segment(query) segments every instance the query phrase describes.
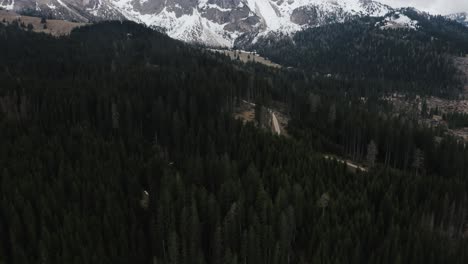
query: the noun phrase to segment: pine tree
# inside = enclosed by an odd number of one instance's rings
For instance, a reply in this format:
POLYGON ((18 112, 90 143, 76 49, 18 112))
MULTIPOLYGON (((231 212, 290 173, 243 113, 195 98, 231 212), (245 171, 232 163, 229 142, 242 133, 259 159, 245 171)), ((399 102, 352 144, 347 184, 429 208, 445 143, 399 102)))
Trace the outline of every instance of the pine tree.
POLYGON ((374 167, 376 160, 378 152, 377 147, 373 140, 371 140, 371 141, 368 145, 367 149, 367 153, 366 160, 367 164, 370 168, 374 167))

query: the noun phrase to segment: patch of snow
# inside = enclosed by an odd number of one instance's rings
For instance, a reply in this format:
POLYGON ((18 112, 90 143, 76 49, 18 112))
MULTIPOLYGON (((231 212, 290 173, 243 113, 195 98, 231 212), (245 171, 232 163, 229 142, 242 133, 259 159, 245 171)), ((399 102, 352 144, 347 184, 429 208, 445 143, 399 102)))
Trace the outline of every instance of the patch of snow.
POLYGON ((246 0, 246 3, 250 10, 254 12, 255 14, 263 19, 268 29, 273 30, 278 30, 281 26, 281 14, 277 14, 270 1, 254 0, 246 0))
MULTIPOLYGON (((165 8, 158 13, 154 13, 144 14, 134 8, 134 0, 110 0, 111 5, 128 19, 145 24, 149 26, 158 26, 166 29, 169 36, 187 41, 191 41, 202 42, 209 45, 216 45, 232 47, 235 39, 241 35, 241 32, 224 30, 225 24, 221 24, 208 20, 199 14, 199 10, 203 10, 213 8, 223 12, 230 12, 232 9, 222 7, 216 4, 209 3, 209 0, 199 0, 191 14, 184 14, 177 18, 174 12, 169 11, 165 8)), ((345 16, 350 15, 358 15, 383 16, 393 9, 388 6, 375 2, 370 2, 364 5, 362 0, 291 0, 275 2, 274 0, 240 0, 236 8, 243 8, 248 7, 249 11, 249 16, 257 16, 261 19, 264 26, 257 35, 254 41, 261 36, 265 36, 271 33, 280 32, 288 35, 305 28, 307 25, 302 26, 291 22, 291 16, 294 10, 298 8, 318 8, 324 17, 329 13, 340 14, 344 14, 340 21, 344 21, 345 16)), ((139 0, 141 4, 145 3, 150 0, 139 0)), ((175 7, 181 7, 177 3, 175 7)))
POLYGON ((70 8, 64 3, 60 0, 56 0, 60 5, 66 9, 71 12, 76 13, 75 11, 74 11, 70 8))
POLYGON ((15 1, 14 0, 10 0, 12 1, 8 4, 7 2, 6 4, 4 3, 8 1, 7 0, 3 0, 1 4, 0 3, 0 7, 5 9, 8 10, 13 10, 14 8, 15 1))
POLYGON ((67 9, 68 9, 70 8, 66 5, 60 0, 56 0, 58 3, 67 9))
MULTIPOLYGON (((168 34, 172 37, 186 41, 192 41, 195 39, 209 45, 229 47, 233 45, 232 41, 229 37, 224 35, 224 26, 213 22, 201 16, 197 9, 193 9, 192 15, 183 15, 177 19, 174 27, 170 28, 168 34)), ((175 17, 175 12, 171 15, 175 17)))
POLYGON ((227 12, 232 11, 231 9, 223 8, 215 4, 208 4, 204 6, 206 7, 204 8, 212 8, 217 9, 223 12, 227 12))
POLYGON ((55 10, 56 8, 56 6, 54 4, 50 3, 46 5, 48 6, 47 7, 52 10, 55 10))
POLYGON ((292 14, 293 10, 302 7, 318 7, 323 10, 331 12, 340 9, 345 12, 356 15, 360 14, 365 15, 376 16, 383 16, 388 13, 392 9, 388 6, 384 5, 377 2, 371 2, 368 4, 364 4, 359 0, 293 0, 295 1, 282 2, 282 4, 278 5, 279 9, 284 13, 292 14))
MULTIPOLYGON (((278 12, 281 15, 276 19, 280 26, 278 27, 270 27, 267 22, 268 29, 265 31, 280 31, 287 34, 291 34, 308 26, 300 26, 290 21, 290 18, 295 9, 302 8, 316 8, 325 15, 329 13, 341 13, 351 15, 367 15, 375 17, 383 16, 392 10, 389 6, 384 5, 377 2, 372 2, 366 5, 361 2, 361 0, 293 0, 281 2, 278 4, 267 0, 278 12)), ((245 0, 249 2, 256 2, 260 0, 245 0)), ((268 10, 263 9, 259 9, 263 12, 268 10)), ((266 14, 270 17, 272 15, 266 14)), ((250 7, 253 4, 249 4, 250 7)))
POLYGON ((404 28, 416 30, 418 27, 418 21, 414 20, 413 20, 407 16, 398 12, 396 12, 396 13, 390 16, 386 17, 384 21, 383 22, 384 24, 379 28, 384 29, 395 29, 404 28))
POLYGON ((272 32, 281 32, 285 34, 289 34, 293 33, 302 29, 300 25, 293 23, 290 18, 293 10, 305 4, 302 2, 318 1, 316 0, 301 0, 286 2, 284 2, 280 5, 272 1, 268 0, 264 1, 260 0, 243 0, 244 2, 240 1, 250 9, 250 16, 256 15, 262 19, 266 27, 264 31, 259 33, 253 41, 255 42, 259 37, 265 36, 272 32))
POLYGON ((92 15, 97 16, 98 16, 99 10, 100 10, 102 6, 102 2, 101 1, 103 0, 98 0, 92 8, 87 8, 87 12, 88 10, 92 15))
POLYGON ((199 0, 198 3, 198 8, 202 9, 204 7, 208 4, 208 0, 199 0))
POLYGON ((218 24, 203 17, 201 15, 195 7, 192 11, 192 14, 184 14, 179 17, 176 16, 175 12, 169 11, 165 7, 159 14, 141 14, 133 9, 131 3, 132 0, 117 0, 114 3, 126 18, 138 22, 143 23, 149 26, 158 26, 167 30, 167 34, 173 38, 189 42, 200 42, 208 45, 217 46, 229 47, 233 46, 234 38, 232 37, 237 37, 236 32, 228 34, 224 31, 225 24, 218 24))
POLYGON ((68 7, 65 3, 60 0, 56 0, 58 3, 68 11, 71 13, 72 13, 79 17, 85 21, 87 21, 87 19, 80 14, 74 10, 68 7))

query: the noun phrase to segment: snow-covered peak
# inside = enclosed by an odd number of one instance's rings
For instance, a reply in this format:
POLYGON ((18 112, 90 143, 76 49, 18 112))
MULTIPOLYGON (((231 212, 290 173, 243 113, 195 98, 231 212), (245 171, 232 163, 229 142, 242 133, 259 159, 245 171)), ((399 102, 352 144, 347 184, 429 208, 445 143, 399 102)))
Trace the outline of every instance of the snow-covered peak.
POLYGON ((345 21, 353 16, 373 16, 382 17, 390 11, 390 7, 372 0, 163 0, 21 0, 0 0, 0 6, 9 9, 41 10, 47 14, 51 13, 60 18, 77 20, 114 19, 120 19, 124 18, 142 23, 152 27, 164 28, 169 36, 186 41, 203 43, 214 46, 232 46, 235 40, 242 36, 249 36, 248 38, 253 40, 257 37, 271 33, 291 34, 304 28, 320 26, 326 24, 345 21))
POLYGON ((194 4, 187 0, 166 0, 164 6, 152 3, 153 0, 140 0, 137 5, 135 0, 109 0, 126 18, 154 26, 165 28, 170 36, 187 41, 201 42, 213 46, 232 46, 237 37, 246 34, 261 36, 273 32, 280 32, 286 34, 290 34, 307 27, 319 26, 327 23, 343 21, 352 16, 385 16, 392 8, 377 2, 368 0, 204 0, 192 1, 194 4))

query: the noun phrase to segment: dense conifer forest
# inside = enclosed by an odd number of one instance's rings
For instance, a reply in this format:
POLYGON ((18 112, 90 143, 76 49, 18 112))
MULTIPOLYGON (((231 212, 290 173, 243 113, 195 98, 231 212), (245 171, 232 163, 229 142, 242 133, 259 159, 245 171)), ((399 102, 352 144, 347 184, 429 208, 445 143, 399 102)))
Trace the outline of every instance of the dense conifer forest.
POLYGON ((0 26, 0 263, 207 263, 257 264, 262 263, 468 263, 468 151, 464 145, 437 129, 423 127, 412 117, 392 114, 391 106, 382 101, 379 96, 390 89, 387 84, 373 80, 351 79, 347 80, 315 76, 297 70, 273 69, 254 64, 241 65, 221 55, 193 47, 131 22, 105 22, 73 30, 69 37, 55 37, 23 31, 14 26, 0 26), (232 111, 241 99, 268 106, 281 101, 290 114, 289 136, 278 136, 232 117, 232 111), (368 171, 352 173, 341 162, 324 158, 323 154, 333 154, 365 164, 368 171))
POLYGON ((417 30, 409 29, 382 29, 382 19, 366 17, 320 27, 310 28, 295 34, 293 38, 287 36, 271 38, 267 36, 254 43, 250 48, 255 49, 261 54, 279 63, 320 75, 326 75, 336 78, 382 82, 392 90, 417 92, 419 94, 434 94, 448 96, 456 94, 456 90, 460 85, 456 77, 457 69, 454 67, 452 57, 468 55, 468 29, 459 23, 451 21, 445 18, 420 14, 411 8, 399 15, 405 15, 418 21, 417 30))

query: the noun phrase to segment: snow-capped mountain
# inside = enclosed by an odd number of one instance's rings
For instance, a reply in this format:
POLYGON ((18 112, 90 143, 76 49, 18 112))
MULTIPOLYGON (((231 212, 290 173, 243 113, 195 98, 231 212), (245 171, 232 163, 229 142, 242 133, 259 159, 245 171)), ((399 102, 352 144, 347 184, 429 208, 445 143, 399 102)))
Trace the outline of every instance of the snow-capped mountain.
POLYGON ((273 32, 292 33, 304 28, 322 25, 327 23, 344 21, 354 16, 383 16, 391 10, 389 6, 370 0, 0 0, 0 7, 21 12, 35 13, 41 15, 51 15, 57 18, 80 21, 86 21, 102 19, 127 19, 143 23, 149 26, 164 28, 171 37, 187 41, 203 43, 216 46, 232 46, 235 40, 242 36, 249 35, 251 39, 273 32))
POLYGON ((118 9, 114 7, 113 0, 0 0, 0 8, 11 10, 21 13, 25 13, 36 16, 44 16, 67 20, 82 22, 86 22, 103 19, 108 19, 112 20, 121 19, 125 19, 125 18, 118 9))
POLYGON ((447 18, 454 20, 463 24, 466 26, 468 26, 468 13, 466 12, 462 12, 460 13, 452 14, 447 16, 447 18))

